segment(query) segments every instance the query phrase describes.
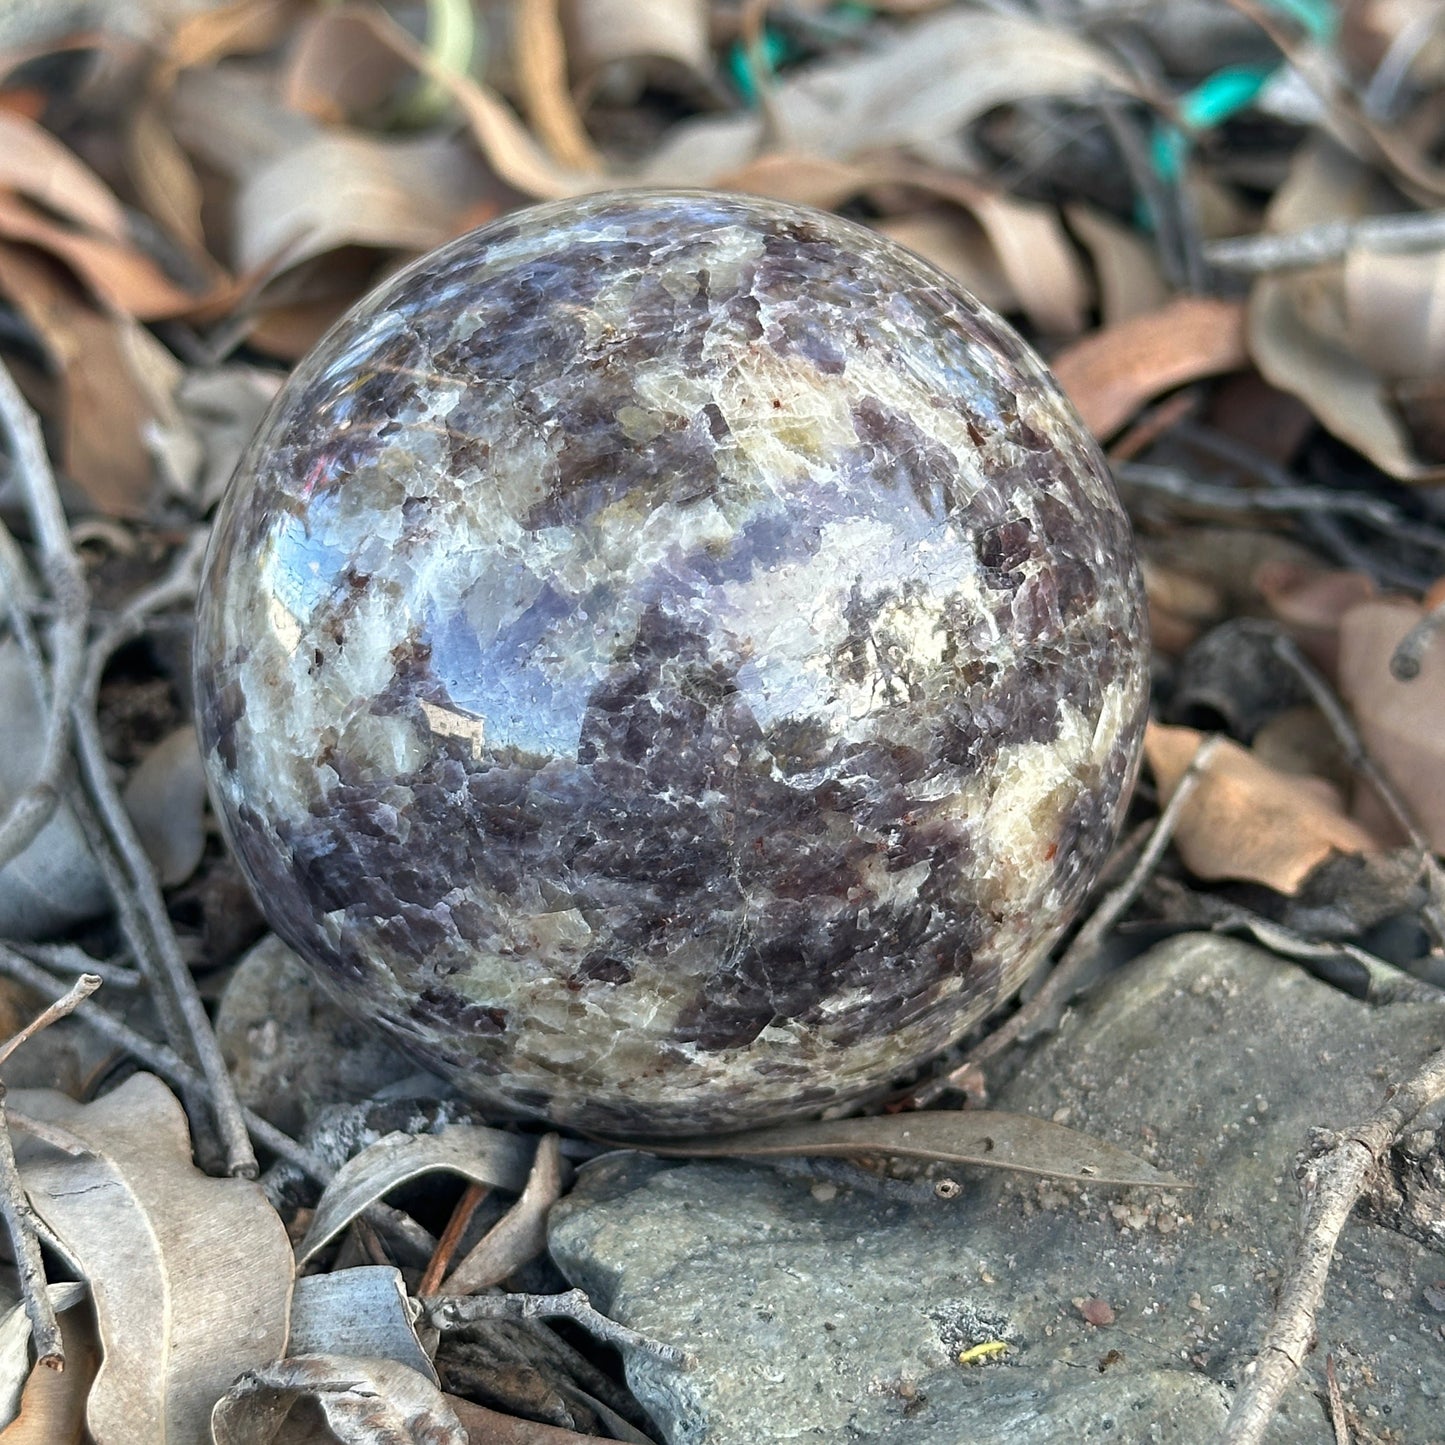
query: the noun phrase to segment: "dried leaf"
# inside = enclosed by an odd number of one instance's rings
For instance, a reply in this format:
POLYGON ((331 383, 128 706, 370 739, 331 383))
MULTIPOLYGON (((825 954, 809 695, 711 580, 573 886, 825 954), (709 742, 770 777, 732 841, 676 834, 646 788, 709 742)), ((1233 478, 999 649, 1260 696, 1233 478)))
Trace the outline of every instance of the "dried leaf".
MULTIPOLYGON (((60 412, 60 460, 65 470, 98 509, 111 517, 143 516, 154 489, 155 465, 146 437, 160 423, 158 413, 167 400, 145 385, 133 366, 129 319, 105 314, 86 301, 57 265, 23 247, 0 243, 0 289, 24 316, 48 352, 64 387, 60 412)), ((158 346, 151 337, 137 346, 158 346)))
POLYGON ((1345 615, 1340 630, 1339 687, 1353 712, 1367 750, 1405 799, 1415 820, 1437 851, 1445 851, 1445 658, 1445 642, 1438 633, 1421 658, 1419 674, 1407 682, 1393 677, 1388 666, 1395 648, 1423 614, 1423 609, 1407 601, 1382 600, 1361 603, 1345 615))
MULTIPOLYGON (((1220 741, 1177 822, 1174 841, 1184 862, 1197 877, 1209 879, 1231 878, 1258 882, 1289 896, 1297 893, 1313 870, 1336 853, 1371 853, 1380 847, 1376 838, 1345 815, 1337 791, 1325 779, 1278 772, 1229 739, 1220 741)), ((1205 736, 1195 729, 1150 724, 1146 734, 1145 751, 1165 804, 1171 798, 1205 736)))
POLYGON ((1329 679, 1336 676, 1338 661, 1338 637, 1342 619, 1351 608, 1376 596, 1376 582, 1364 572, 1306 567, 1296 563, 1277 560, 1263 564, 1255 573, 1255 587, 1274 618, 1284 624, 1294 638, 1329 679))
POLYGON ((219 280, 219 268, 208 254, 202 217, 203 197, 201 183, 190 160, 177 141, 155 97, 148 97, 131 113, 127 136, 127 164, 138 194, 147 211, 170 236, 185 247, 189 257, 219 280))
POLYGON ((433 1134, 413 1135, 398 1132, 387 1135, 343 1164, 320 1197, 309 1230, 297 1252, 298 1263, 303 1265, 363 1211, 398 1186, 432 1172, 450 1172, 477 1183, 519 1194, 526 1184, 535 1146, 532 1139, 481 1126, 451 1125, 433 1134))
POLYGON ((148 750, 125 784, 123 796, 126 808, 163 886, 172 887, 186 881, 200 864, 206 841, 205 821, 206 787, 204 770, 194 728, 188 725, 169 734, 148 750))
POLYGON ((216 1405, 210 1421, 213 1445, 321 1445, 326 1438, 347 1445, 468 1445, 469 1435, 441 1391, 424 1376, 391 1360, 307 1354, 246 1371, 216 1405), (318 1437, 313 1422, 318 1415, 330 1432, 328 1437, 318 1437))
POLYGON ((164 59, 168 71, 198 66, 208 66, 229 55, 260 52, 269 49, 285 35, 292 25, 298 0, 232 0, 228 3, 199 7, 179 21, 171 31, 164 59))
POLYGON ((346 245, 425 251, 458 232, 462 215, 491 193, 489 178, 471 150, 449 135, 416 140, 387 140, 338 131, 321 134, 261 167, 243 183, 235 199, 235 256, 240 269, 260 275, 291 266, 346 245))
POLYGON ((124 244, 130 239, 124 208, 109 187, 65 145, 37 122, 0 108, 0 187, 25 197, 79 227, 124 244))
POLYGON ((209 1178, 194 1167, 185 1115, 169 1089, 156 1077, 138 1073, 109 1094, 85 1106, 48 1090, 12 1092, 10 1113, 24 1186, 38 1214, 92 1290, 105 1358, 87 1404, 87 1423, 97 1445, 187 1445, 203 1437, 212 1407, 239 1370, 276 1358, 284 1348, 293 1270, 285 1228, 258 1185, 246 1180, 209 1178), (67 1157, 23 1134, 32 1116, 43 1127, 72 1136, 88 1153, 67 1157))
POLYGON ((1152 312, 1106 328, 1071 345, 1052 360, 1054 373, 1090 430, 1104 439, 1118 430, 1144 402, 1183 383, 1244 367, 1248 362, 1244 339, 1244 310, 1239 303, 1214 298, 1181 296, 1152 312))
POLYGON ((440 1384, 430 1356, 421 1344, 415 1328, 421 1309, 409 1296, 400 1271, 390 1266, 364 1266, 298 1278, 293 1295, 288 1353, 294 1355, 336 1355, 393 1360, 425 1376, 434 1385, 440 1384))
POLYGON ((415 73, 395 51, 381 42, 373 25, 340 6, 309 15, 297 29, 281 81, 281 93, 287 107, 327 124, 353 123, 377 111, 396 95, 400 84, 415 73))
POLYGON ((605 83, 612 94, 636 92, 648 81, 665 86, 678 81, 711 89, 715 79, 705 0, 564 0, 561 12, 572 72, 581 97, 590 97, 605 83), (624 66, 633 79, 633 85, 619 88, 616 80, 624 66))
MULTIPOLYGON (((970 155, 959 134, 994 107, 1028 98, 1082 95, 1107 87, 1132 94, 1136 86, 1124 69, 1099 49, 1065 29, 1022 17, 970 9, 950 11, 912 25, 865 54, 811 66, 778 82, 769 95, 781 146, 787 149, 840 161, 897 148, 919 160, 960 170, 970 155)), ((641 178, 658 185, 708 184, 752 161, 765 143, 765 122, 760 115, 703 119, 678 126, 644 166, 641 178)))
MULTIPOLYGON (((0 1286, 0 1386, 0 1441, 5 1439, 5 1430, 20 1413, 22 1395, 36 1365, 33 1359, 31 1322, 23 1300, 6 1284, 0 1286)), ((46 1285, 51 1304, 58 1317, 88 1299, 88 1289, 78 1281, 46 1285)))
POLYGON ((1162 308, 1169 298, 1169 289, 1161 272, 1157 252, 1136 232, 1093 207, 1076 202, 1063 208, 1070 228, 1089 252, 1097 278, 1102 326, 1107 328, 1162 308))
MULTIPOLYGON (((1388 358, 1392 344, 1383 330, 1376 331, 1361 307, 1369 288, 1383 289, 1383 277, 1394 268, 1355 259, 1356 305, 1347 313, 1341 267, 1327 267, 1297 275, 1261 276, 1251 289, 1248 311, 1248 343, 1253 360, 1269 382, 1305 402, 1319 422, 1397 479, 1428 482, 1445 479, 1445 466, 1419 454, 1402 417, 1390 401, 1379 374, 1358 347, 1361 335, 1371 356, 1388 358)), ((1322 221, 1351 220, 1392 206, 1375 173, 1333 145, 1314 141, 1298 151, 1289 176, 1271 202, 1266 221, 1271 231, 1291 232, 1322 221)), ((1412 324, 1415 350, 1430 349, 1438 324, 1426 316, 1422 324, 1412 324)))
POLYGON ((545 1251, 547 1215, 562 1192, 565 1173, 557 1134, 547 1134, 540 1140, 527 1182, 518 1200, 472 1250, 459 1262, 437 1292, 446 1295, 472 1294, 497 1284, 545 1251))
POLYGON ((469 1434, 471 1445, 574 1445, 580 1441, 592 1441, 597 1438, 539 1422, 501 1414, 471 1401, 448 1395, 446 1399, 469 1434))
POLYGON ((20 1395, 18 1415, 0 1433, 0 1445, 80 1445, 86 1438, 86 1402, 101 1363, 101 1351, 93 1311, 83 1301, 67 1305, 62 1303, 70 1291, 84 1286, 56 1285, 48 1286, 57 1310, 66 1367, 61 1372, 38 1366, 32 1369, 20 1395))
POLYGON ((1029 1116, 978 1110, 926 1111, 812 1122, 722 1136, 668 1141, 665 1145, 649 1142, 619 1143, 619 1147, 637 1148, 666 1157, 849 1157, 880 1155, 952 1164, 977 1165, 1100 1184, 1184 1187, 1178 1180, 1120 1148, 1056 1124, 1029 1116))
POLYGON ((567 62, 557 0, 517 0, 513 7, 513 50, 516 81, 525 112, 536 134, 559 164, 581 172, 605 170, 605 164, 593 146, 578 114, 567 84, 567 62))

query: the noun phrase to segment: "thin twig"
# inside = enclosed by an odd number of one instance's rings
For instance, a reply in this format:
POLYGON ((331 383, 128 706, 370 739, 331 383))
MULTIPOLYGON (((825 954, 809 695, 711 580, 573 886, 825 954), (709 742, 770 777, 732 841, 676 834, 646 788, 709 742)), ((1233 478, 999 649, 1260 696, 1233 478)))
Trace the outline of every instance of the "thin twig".
POLYGON ((39 553, 40 567, 55 609, 49 628, 50 676, 42 753, 33 781, 16 799, 0 825, 0 868, 27 849, 53 815, 59 801, 58 782, 69 752, 72 705, 81 683, 89 599, 83 568, 72 544, 37 418, 0 362, 0 428, 9 443, 14 476, 19 485, 39 553))
POLYGON ((1410 630, 1397 646, 1391 658, 1390 669, 1392 676, 1403 682, 1413 681, 1419 674, 1424 655, 1436 633, 1445 629, 1445 601, 1427 613, 1410 630))
POLYGON ((33 1209, 21 1183, 0 1087, 0 1213, 10 1240, 22 1294, 39 1363, 57 1370, 64 1368, 64 1352, 61 1334, 48 1290, 33 1209))
POLYGON ((1393 1091, 1386 1105, 1363 1123, 1342 1133, 1332 1148, 1303 1167, 1302 1187, 1307 1200, 1303 1234, 1292 1268, 1285 1280, 1274 1319, 1231 1410, 1223 1439, 1224 1445, 1255 1445, 1264 1439, 1277 1406, 1316 1340, 1316 1321, 1336 1243, 1351 1211, 1396 1141, 1419 1114, 1445 1095, 1445 1050, 1434 1054, 1413 1077, 1393 1091))
POLYGON ((1350 1445, 1350 1435, 1342 1393, 1338 1382, 1333 1355, 1327 1355, 1325 1372, 1328 1404, 1336 1445, 1350 1445))
POLYGON ((1351 767, 1372 787, 1420 857, 1429 896, 1421 915, 1437 946, 1445 947, 1445 875, 1432 849, 1400 795, 1367 750, 1362 739, 1331 686, 1289 637, 1280 632, 1273 640, 1273 651, 1295 674, 1327 722, 1351 767))
MULTIPOLYGON (((39 1224, 20 1178, 4 1106, 4 1086, 0 1083, 0 1213, 10 1239, 23 1298, 39 1363, 60 1371, 64 1366, 63 1341, 49 1293, 38 1236, 39 1224)), ((102 985, 99 977, 89 973, 80 978, 68 991, 45 1007, 37 1017, 0 1046, 0 1066, 28 1040, 59 1019, 65 1017, 102 985)))
POLYGON ((434 1294, 447 1273, 456 1250, 478 1207, 489 1191, 486 1186, 471 1182, 467 1186, 438 1241, 436 1249, 416 1290, 417 1296, 422 1297, 434 1294))
POLYGON ((1229 512, 1334 513, 1372 522, 1384 528, 1394 524, 1394 510, 1389 503, 1358 493, 1336 493, 1305 485, 1274 489, 1245 488, 1200 481, 1180 467, 1124 461, 1114 467, 1118 481, 1178 499, 1203 510, 1229 512))
POLYGON ((1197 787, 1220 740, 1217 734, 1201 743, 1130 872, 1119 886, 1110 891, 1079 931, 1038 993, 966 1055, 965 1064, 979 1065, 999 1054, 1071 995, 1080 976, 1096 956, 1106 936, 1127 911, 1158 864, 1176 828, 1183 809, 1197 787))
MULTIPOLYGON (((73 1017, 143 1063, 148 1069, 182 1089, 203 1091, 206 1083, 200 1072, 184 1061, 174 1050, 139 1033, 94 1002, 86 1001, 76 1008, 73 1017)), ((258 1144, 323 1185, 334 1176, 335 1170, 309 1150, 252 1111, 243 1109, 244 1122, 258 1144)), ((55 998, 66 992, 66 985, 11 948, 0 943, 0 972, 41 994, 55 998)))
POLYGON ((1204 245, 1206 263, 1218 269, 1248 275, 1274 274, 1342 262, 1356 247, 1394 254, 1430 251, 1445 246, 1445 210, 1366 217, 1357 220, 1324 222, 1291 232, 1224 239, 1204 245))
POLYGON ((5 1063, 14 1051, 32 1037, 53 1023, 73 1012, 80 1002, 94 993, 102 985, 102 979, 94 974, 87 973, 81 975, 67 993, 46 1006, 36 1018, 0 1046, 0 1068, 5 1063))
POLYGON ((432 1297, 422 1302, 427 1322, 442 1333, 470 1325, 479 1321, 508 1320, 518 1321, 545 1318, 569 1318, 603 1342, 645 1353, 662 1362, 681 1368, 688 1368, 692 1361, 688 1353, 678 1347, 653 1340, 608 1318, 593 1307, 584 1291, 575 1289, 557 1294, 497 1294, 432 1297))

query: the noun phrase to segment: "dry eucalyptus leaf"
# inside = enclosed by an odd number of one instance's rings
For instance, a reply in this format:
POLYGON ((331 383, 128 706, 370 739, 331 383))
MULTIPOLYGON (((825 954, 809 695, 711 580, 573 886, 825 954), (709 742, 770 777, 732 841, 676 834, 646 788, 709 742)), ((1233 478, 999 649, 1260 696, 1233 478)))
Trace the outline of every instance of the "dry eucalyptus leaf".
MULTIPOLYGON (((1021 99, 1089 94, 1105 87, 1131 94, 1136 86, 1125 70, 1102 51, 1065 29, 1020 16, 969 8, 926 18, 864 53, 803 68, 781 80, 769 93, 781 148, 841 160, 895 148, 935 164, 962 169, 960 133, 989 110, 1021 99)), ((697 119, 677 127, 643 166, 640 178, 656 184, 705 184, 752 161, 764 146, 766 121, 759 115, 697 119)))
POLYGON ((1004 276, 993 247, 975 220, 957 212, 927 211, 874 222, 872 227, 942 270, 984 303, 1001 312, 1018 309, 1015 293, 1004 276))
POLYGON ((284 1226, 257 1183, 207 1177, 194 1167, 185 1113, 166 1085, 150 1074, 136 1074, 112 1092, 84 1106, 52 1090, 16 1091, 9 1096, 23 1183, 36 1211, 75 1268, 90 1283, 105 1357, 87 1405, 87 1423, 97 1445, 189 1445, 203 1438, 212 1407, 240 1370, 274 1359, 284 1350, 293 1273, 291 1253, 284 1226), (76 1140, 87 1152, 68 1157, 25 1135, 27 1118, 76 1140))
POLYGON ((432 1134, 414 1135, 398 1132, 389 1134, 348 1160, 337 1172, 319 1199, 308 1233, 297 1251, 297 1262, 303 1265, 366 1209, 395 1188, 431 1172, 454 1173, 474 1183, 520 1193, 525 1186, 535 1150, 535 1140, 483 1126, 451 1125, 432 1134))
POLYGON ((459 1262, 437 1291, 446 1295, 474 1293, 497 1284, 545 1251, 547 1214, 562 1192, 565 1170, 557 1134, 547 1134, 540 1140, 527 1182, 517 1201, 472 1250, 459 1262))
POLYGON ((469 1435, 441 1391, 424 1376, 392 1360, 306 1354, 246 1371, 216 1405, 210 1421, 213 1445, 374 1445, 469 1445, 469 1435), (318 1415, 327 1433, 317 1431, 318 1415))
MULTIPOLYGON (((33 1360, 32 1329, 27 1310, 18 1293, 8 1283, 0 1284, 0 1385, 0 1441, 5 1438, 4 1431, 16 1418, 20 1411, 22 1393, 36 1366, 33 1360)), ((52 1306, 58 1316, 89 1298, 84 1283, 66 1282, 46 1286, 52 1306)))
POLYGON ((565 0, 561 10, 571 72, 580 96, 585 100, 603 91, 614 102, 637 97, 648 82, 675 89, 677 82, 710 89, 715 82, 706 0, 565 0))
POLYGON ((399 84, 414 73, 395 51, 380 42, 373 27, 343 6, 318 11, 303 18, 288 48, 288 56, 281 80, 281 90, 286 106, 325 124, 355 123, 396 97, 399 84))
POLYGON ((1377 589, 1373 578, 1362 572, 1339 569, 1312 568, 1280 560, 1263 564, 1255 573, 1255 584, 1271 615, 1285 626, 1294 639, 1329 679, 1336 676, 1338 661, 1338 637, 1342 619, 1352 607, 1375 596, 1377 589))
POLYGON ((1070 346, 1052 360, 1055 375, 1089 429, 1102 439, 1114 433, 1148 400, 1187 382, 1239 369, 1246 365, 1243 306, 1235 302, 1209 297, 1180 296, 1153 311, 1095 332, 1070 346))
MULTIPOLYGON (((1263 275, 1252 286, 1248 310, 1248 347, 1258 369, 1273 385, 1303 400, 1320 423, 1397 479, 1428 482, 1445 479, 1445 467, 1419 455, 1403 419, 1387 397, 1381 374, 1366 357, 1388 358, 1395 342, 1388 328, 1372 330, 1371 318, 1362 309, 1366 293, 1382 294, 1391 264, 1355 260, 1355 307, 1347 309, 1343 267, 1323 267, 1297 274, 1263 275), (1358 335, 1365 336, 1366 352, 1360 349, 1358 335)), ((1288 233, 1322 222, 1354 219, 1399 207, 1372 170, 1333 144, 1317 139, 1302 146, 1266 214, 1269 231, 1288 233)), ((1419 354, 1437 346, 1433 275, 1420 303, 1422 313, 1402 340, 1419 354)), ((1392 314, 1398 314, 1398 301, 1391 301, 1392 314)))
POLYGON ((80 1445, 86 1440, 86 1403, 102 1359, 94 1313, 83 1301, 65 1305, 68 1295, 55 1293, 78 1288, 71 1285, 49 1286, 57 1314, 65 1357, 63 1372, 37 1366, 32 1369, 19 1397, 18 1413, 0 1433, 0 1445, 80 1445))
POLYGON ((594 147, 578 113, 568 83, 567 57, 557 0, 514 0, 511 33, 514 80, 531 128, 558 164, 582 172, 606 170, 605 163, 594 147))
POLYGON ((294 1287, 287 1353, 291 1355, 336 1355, 393 1360, 423 1375, 434 1385, 440 1384, 433 1363, 415 1331, 421 1308, 410 1298, 400 1271, 393 1267, 369 1265, 299 1278, 294 1287))
POLYGON ((170 411, 169 398, 138 370, 143 348, 160 346, 150 335, 134 349, 126 332, 136 324, 121 316, 109 314, 86 298, 61 264, 29 247, 0 241, 0 290, 20 312, 45 350, 62 385, 57 420, 60 464, 98 510, 109 516, 126 518, 143 515, 154 491, 156 466, 147 437, 162 426, 160 412, 170 411))
POLYGON ((1102 325, 1107 328, 1163 307, 1169 298, 1169 289, 1161 271, 1157 253, 1139 233, 1085 203, 1072 203, 1063 209, 1070 228, 1088 251, 1096 274, 1102 325))
POLYGON ((337 131, 319 135, 256 170, 241 186, 235 198, 235 258, 241 270, 259 274, 284 268, 344 246, 355 245, 423 251, 440 243, 461 228, 464 214, 490 193, 489 177, 471 150, 452 136, 430 136, 415 140, 393 140, 337 131))
MULTIPOLYGON (((1345 814, 1337 790, 1324 779, 1280 772, 1229 740, 1220 740, 1177 822, 1174 841, 1186 865, 1198 878, 1254 880, 1288 896, 1297 893, 1313 870, 1335 853, 1372 853, 1381 846, 1376 838, 1345 814)), ((1164 804, 1172 797, 1205 736, 1195 729, 1149 724, 1144 747, 1164 804)))
POLYGON ((1091 1183, 1127 1186, 1185 1187, 1181 1182, 1123 1149, 1054 1123, 1027 1116, 991 1111, 924 1111, 813 1122, 745 1132, 733 1135, 669 1141, 665 1146, 649 1142, 619 1143, 619 1147, 637 1148, 666 1157, 849 1157, 882 1155, 949 1164, 978 1165, 1091 1183))
POLYGON ((1422 656, 1418 676, 1403 682, 1392 676, 1388 665, 1396 647, 1424 613, 1416 604, 1393 599, 1361 603, 1346 613, 1340 629, 1339 688, 1353 712, 1367 750, 1403 796, 1415 820, 1437 851, 1445 851, 1445 639, 1437 632, 1422 656))
POLYGON ((500 1413, 464 1399, 448 1395, 446 1399, 469 1434, 471 1445, 574 1445, 580 1441, 595 1441, 596 1436, 583 1435, 563 1428, 500 1413))
POLYGON ((109 187, 62 142, 37 122, 0 107, 0 188, 22 195, 76 226, 125 244, 130 238, 124 208, 109 187))

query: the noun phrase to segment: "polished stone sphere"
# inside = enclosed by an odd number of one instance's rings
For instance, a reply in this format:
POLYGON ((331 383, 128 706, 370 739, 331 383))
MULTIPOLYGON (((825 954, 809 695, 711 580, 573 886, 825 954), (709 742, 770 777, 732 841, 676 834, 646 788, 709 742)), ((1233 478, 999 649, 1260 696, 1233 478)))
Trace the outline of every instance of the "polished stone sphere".
POLYGON ((1011 329, 938 271, 863 227, 811 210, 725 194, 631 192, 538 206, 449 243, 384 283, 334 328, 289 380, 245 457, 221 508, 203 582, 195 660, 203 747, 218 815, 270 922, 348 1006, 488 1104, 590 1130, 643 1135, 737 1128, 802 1114, 879 1087, 958 1037, 1016 987, 1069 921, 1109 850, 1135 773, 1146 699, 1146 631, 1131 535, 1098 452, 1041 363, 1011 329))

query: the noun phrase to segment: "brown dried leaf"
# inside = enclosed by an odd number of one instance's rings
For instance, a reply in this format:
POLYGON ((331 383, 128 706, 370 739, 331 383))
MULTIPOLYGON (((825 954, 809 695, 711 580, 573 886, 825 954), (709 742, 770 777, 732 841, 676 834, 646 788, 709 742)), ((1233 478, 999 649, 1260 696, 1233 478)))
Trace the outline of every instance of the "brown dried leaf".
POLYGON ((127 134, 127 167, 143 205, 154 220, 186 250, 191 259, 218 277, 219 269, 207 251, 202 217, 203 189, 190 160, 177 141, 155 97, 148 97, 131 112, 127 134))
POLYGON ((924 1111, 813 1122, 727 1135, 668 1141, 665 1145, 648 1141, 619 1143, 619 1147, 637 1148, 665 1157, 850 1157, 880 1155, 951 1164, 977 1165, 1099 1184, 1186 1187, 1179 1181, 1125 1150, 1054 1123, 1027 1116, 980 1110, 924 1111))
POLYGON ((606 167, 584 128, 568 88, 566 52, 557 0, 516 0, 513 9, 513 55, 516 83, 525 111, 533 130, 559 165, 581 172, 603 172, 606 167))
POLYGON ((573 77, 581 97, 590 97, 605 80, 615 79, 621 67, 627 67, 639 89, 648 80, 663 84, 680 79, 709 88, 714 81, 707 6, 703 0, 564 0, 561 12, 573 77))
POLYGON ((188 1445, 204 1437, 212 1407, 239 1370, 274 1359, 284 1348, 293 1271, 286 1229, 257 1184, 241 1179, 210 1179, 194 1167, 185 1115, 169 1089, 156 1077, 139 1073, 97 1101, 82 1105, 52 1090, 15 1091, 10 1098, 23 1184, 38 1214, 92 1290, 105 1358, 87 1403, 87 1424, 97 1445, 188 1445), (69 1157, 22 1135, 28 1116, 71 1137, 87 1152, 69 1157))
MULTIPOLYGON (((1026 98, 1081 95, 1106 87, 1132 94, 1136 88, 1131 76, 1104 52, 1065 29, 1015 15, 956 9, 921 21, 862 54, 809 66, 779 81, 769 96, 781 148, 841 161, 897 148, 929 164, 961 169, 969 157, 960 133, 992 108, 1026 98)), ((678 127, 643 167, 640 179, 666 185, 710 184, 754 160, 767 139, 763 116, 728 116, 693 121, 678 127)))
POLYGON ((1423 655, 1418 676, 1405 683, 1390 674, 1389 663, 1394 650, 1424 613, 1417 605, 1399 599, 1363 602, 1346 613, 1340 629, 1339 687, 1352 710, 1369 753, 1406 800, 1413 817, 1436 850, 1445 852, 1445 669, 1445 643, 1438 633, 1423 655))
POLYGON ((64 262, 102 303, 145 321, 173 318, 193 311, 202 300, 170 280, 151 259, 129 243, 105 235, 80 231, 54 220, 18 196, 0 192, 0 237, 37 246, 64 262))
POLYGON ((446 1399, 469 1434, 471 1445, 574 1445, 580 1441, 591 1441, 597 1438, 539 1422, 502 1414, 468 1400, 448 1395, 446 1399))
POLYGON ((1016 310, 1017 298, 1002 271, 995 251, 977 223, 965 215, 940 210, 923 212, 874 222, 873 228, 938 267, 980 300, 1000 311, 1016 310))
POLYGON ((343 1164, 319 1199, 308 1233, 297 1251, 297 1263, 304 1264, 358 1216, 395 1187, 432 1172, 451 1172, 476 1183, 520 1193, 525 1186, 534 1152, 531 1139, 482 1126, 454 1125, 426 1135, 389 1134, 343 1164))
POLYGON ((128 242, 128 228, 123 207, 109 187, 59 140, 37 123, 0 107, 0 188, 15 192, 90 231, 124 244, 128 242))
POLYGON ((547 1134, 539 1142, 528 1180, 519 1198, 496 1225, 462 1259, 437 1291, 443 1295, 473 1294, 499 1283, 546 1250, 546 1216, 561 1194, 565 1173, 557 1134, 547 1134))
POLYGON ((1107 328, 1163 307, 1169 298, 1169 289, 1160 269, 1157 253, 1138 233, 1091 206, 1075 202, 1063 208, 1070 228, 1089 252, 1097 279, 1102 326, 1107 328))
POLYGON ((452 136, 431 136, 414 140, 383 139, 345 131, 324 132, 262 166, 242 184, 235 198, 235 256, 240 269, 260 277, 348 245, 425 251, 458 232, 463 215, 490 194, 489 177, 469 148, 452 136))
MULTIPOLYGON (((87 1400, 101 1363, 101 1350, 93 1311, 86 1301, 66 1308, 56 1301, 65 1359, 63 1372, 38 1366, 31 1370, 20 1397, 18 1414, 0 1433, 0 1445, 80 1445, 85 1436, 87 1400)), ((51 1294, 68 1287, 51 1285, 51 1294)))
MULTIPOLYGON (((1354 257, 1343 267, 1325 267, 1295 275, 1260 276, 1251 289, 1248 312, 1248 341, 1251 355, 1266 380, 1303 400, 1320 423, 1397 479, 1428 482, 1445 479, 1445 465, 1420 454, 1400 412, 1392 405, 1380 374, 1366 356, 1388 362, 1395 337, 1368 315, 1369 297, 1398 289, 1402 273, 1420 276, 1415 267, 1354 257), (1353 263, 1356 303, 1347 306, 1345 276, 1353 263)), ((1318 140, 1299 149, 1286 182, 1277 191, 1266 216, 1269 231, 1292 232, 1320 222, 1349 220, 1397 206, 1370 169, 1334 145, 1318 140)), ((1424 318, 1415 318, 1406 331, 1417 359, 1438 345, 1438 325, 1429 319, 1437 279, 1432 272, 1417 296, 1424 318)), ((1398 299, 1391 299, 1391 315, 1400 315, 1398 299)))
POLYGON ((1144 402, 1183 383, 1241 368, 1248 363, 1244 337, 1244 308, 1238 303, 1217 298, 1181 296, 1152 312, 1106 328, 1071 345, 1053 359, 1054 373, 1089 428, 1102 439, 1119 429, 1144 402))
POLYGON ((1343 618, 1352 607, 1377 595, 1374 580, 1363 572, 1311 568, 1279 559, 1262 564, 1255 573, 1255 586, 1273 617, 1280 621, 1326 676, 1333 679, 1337 672, 1339 630, 1343 618))
POLYGON ((96 507, 107 515, 124 518, 142 516, 154 488, 155 468, 145 432, 158 421, 157 399, 134 370, 124 332, 133 324, 124 318, 108 316, 82 298, 69 278, 50 260, 23 247, 0 242, 0 290, 18 308, 45 347, 64 386, 59 420, 61 465, 96 507))
MULTIPOLYGON (((1219 742, 1177 823, 1174 841, 1184 862, 1198 878, 1254 880, 1287 895, 1296 894, 1314 868, 1336 853, 1371 853, 1379 848, 1378 840, 1344 814, 1337 791, 1323 779, 1282 773, 1264 764, 1245 749, 1226 739, 1219 742)), ((1150 723, 1145 740, 1146 755, 1160 790, 1161 802, 1168 804, 1205 736, 1193 729, 1150 723)))
POLYGON ((217 1401, 210 1422, 213 1445, 320 1445, 329 1440, 351 1445, 468 1445, 469 1436, 445 1396, 424 1376, 392 1360, 306 1354, 273 1362, 242 1374, 224 1397, 217 1401), (324 1437, 316 1432, 318 1417, 328 1432, 324 1437))
POLYGON ((285 36, 293 26, 299 0, 230 0, 230 3, 197 8, 180 20, 171 30, 164 57, 165 70, 171 72, 190 67, 211 65, 229 55, 258 53, 269 49, 285 36))
POLYGON ((349 123, 373 113, 396 94, 400 83, 414 74, 412 68, 378 37, 375 26, 344 8, 330 8, 308 16, 297 29, 281 79, 281 93, 286 106, 325 124, 349 123))

